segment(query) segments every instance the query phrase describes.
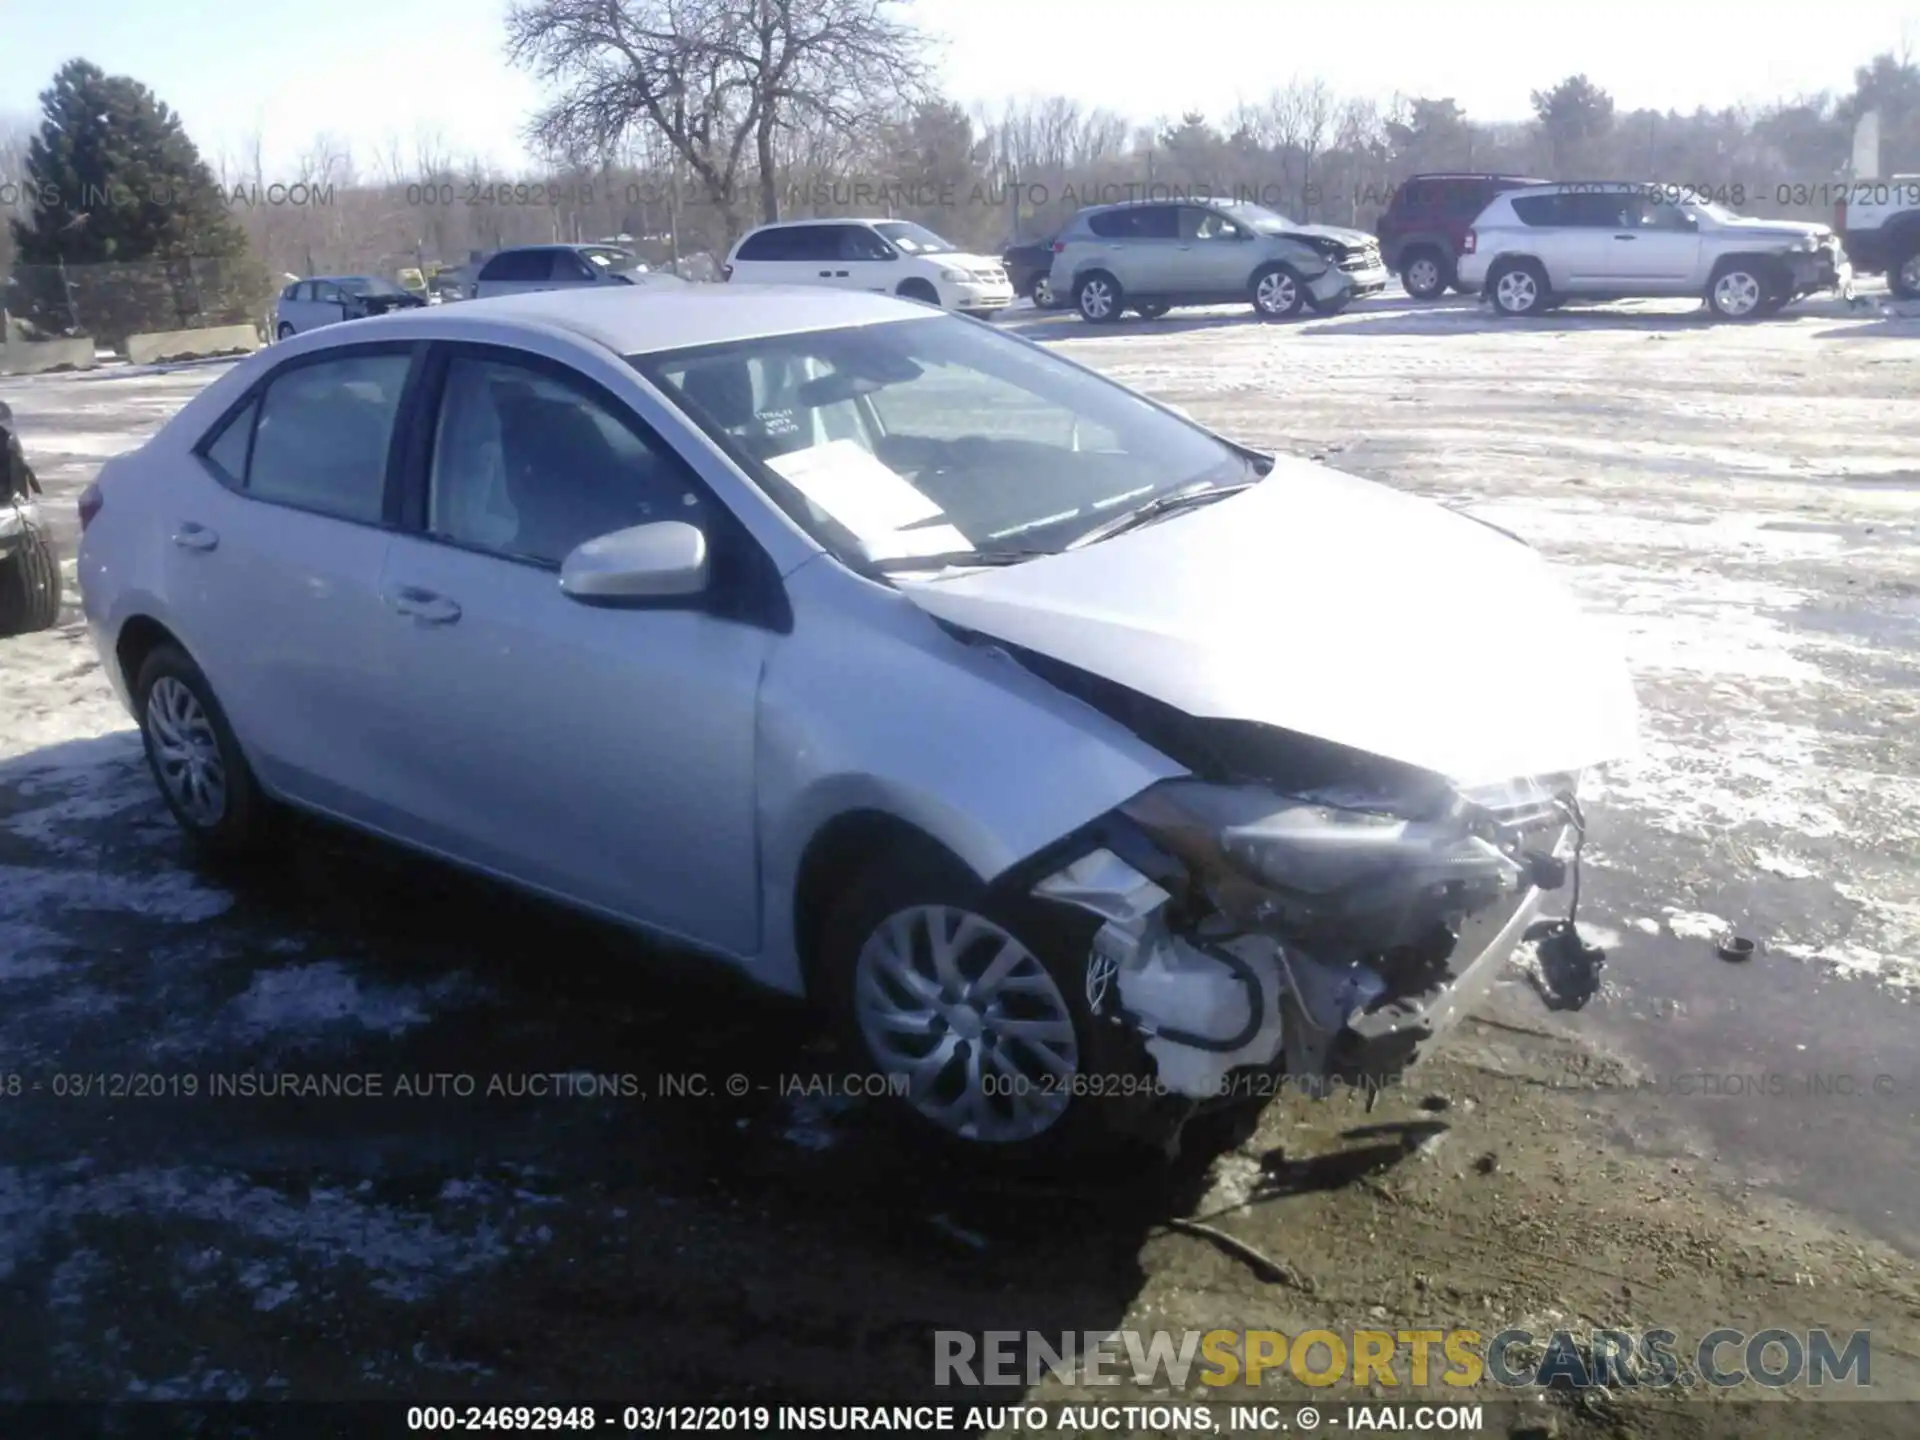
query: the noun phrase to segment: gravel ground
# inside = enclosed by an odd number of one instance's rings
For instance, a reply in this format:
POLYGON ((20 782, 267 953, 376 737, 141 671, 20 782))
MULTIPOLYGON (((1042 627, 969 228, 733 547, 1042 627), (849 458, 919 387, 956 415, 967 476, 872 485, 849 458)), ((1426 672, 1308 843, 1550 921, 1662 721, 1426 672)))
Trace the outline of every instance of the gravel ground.
MULTIPOLYGON (((1470 507, 1562 559, 1590 604, 1622 625, 1646 710, 1645 748, 1592 806, 1594 844, 1580 919, 1610 952, 1607 991, 1579 1017, 1547 1013, 1531 987, 1528 956, 1416 1085, 1379 1102, 1279 1100, 1245 1142, 1159 1173, 1102 1174, 1050 1191, 951 1171, 902 1151, 862 1100, 832 1093, 837 1064, 804 1016, 619 935, 358 840, 305 826, 278 862, 219 874, 188 866, 79 629, 0 642, 0 1299, 10 1317, 0 1396, 567 1398, 668 1393, 866 1404, 929 1398, 933 1331, 1404 1327, 1872 1329, 1875 1394, 1920 1401, 1920 1123, 1920 468, 1920 320, 1818 304, 1767 325, 1713 328, 1674 306, 1621 306, 1501 327, 1470 303, 1384 302, 1329 321, 1265 328, 1225 310, 1095 332, 1052 316, 1012 323, 1228 432, 1470 507), (224 1076, 377 1075, 380 1098, 213 1094, 224 1076), (1290 1268, 1284 1284, 1167 1219, 1201 1216, 1290 1268), (1711 942, 1729 927, 1761 943, 1745 967, 1718 961, 1711 942), (108 1095, 65 1095, 89 1076, 145 1076, 108 1095)), ((84 481, 217 372, 193 366, 0 382, 63 526, 84 481)), ((1503 653, 1497 616, 1460 642, 1461 694, 1409 703, 1553 704, 1554 656, 1503 653)), ((1697 1436, 1718 1407, 1612 1396, 1536 1406, 1559 1433, 1697 1436)), ((1819 1434, 1891 1434, 1877 1406, 1822 1405, 1819 1434)), ((1038 1398, 1114 1397, 1050 1381, 1038 1398)))

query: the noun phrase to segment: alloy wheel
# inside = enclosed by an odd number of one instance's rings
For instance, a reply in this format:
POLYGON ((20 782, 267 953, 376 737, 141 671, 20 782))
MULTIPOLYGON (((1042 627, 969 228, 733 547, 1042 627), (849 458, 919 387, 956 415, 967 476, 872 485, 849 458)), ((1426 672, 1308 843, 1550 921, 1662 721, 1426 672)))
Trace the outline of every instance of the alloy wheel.
POLYGON ((226 770, 211 720, 199 699, 187 685, 172 676, 164 676, 153 684, 146 703, 146 730, 162 784, 181 813, 198 826, 212 828, 225 817, 228 789, 226 770))

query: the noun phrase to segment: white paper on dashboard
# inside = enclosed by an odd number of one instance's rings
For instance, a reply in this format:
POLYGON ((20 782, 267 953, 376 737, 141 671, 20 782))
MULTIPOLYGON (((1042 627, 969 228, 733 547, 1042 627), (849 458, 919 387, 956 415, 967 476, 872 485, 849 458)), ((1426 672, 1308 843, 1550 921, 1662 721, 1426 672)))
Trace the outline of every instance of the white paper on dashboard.
POLYGON ((845 527, 863 539, 884 536, 918 522, 936 518, 943 513, 938 505, 857 443, 841 439, 771 458, 767 464, 845 527))

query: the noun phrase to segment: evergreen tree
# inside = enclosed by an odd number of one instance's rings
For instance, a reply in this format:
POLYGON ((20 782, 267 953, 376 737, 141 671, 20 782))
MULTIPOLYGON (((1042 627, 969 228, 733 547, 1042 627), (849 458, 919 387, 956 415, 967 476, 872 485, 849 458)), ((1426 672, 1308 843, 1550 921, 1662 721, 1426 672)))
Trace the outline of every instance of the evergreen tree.
POLYGON ((132 77, 110 76, 83 58, 66 63, 40 98, 44 120, 26 155, 24 189, 30 204, 28 219, 11 221, 15 245, 14 304, 43 329, 87 332, 114 343, 137 331, 251 320, 264 300, 265 274, 251 256, 244 232, 226 209, 226 198, 174 112, 132 77))

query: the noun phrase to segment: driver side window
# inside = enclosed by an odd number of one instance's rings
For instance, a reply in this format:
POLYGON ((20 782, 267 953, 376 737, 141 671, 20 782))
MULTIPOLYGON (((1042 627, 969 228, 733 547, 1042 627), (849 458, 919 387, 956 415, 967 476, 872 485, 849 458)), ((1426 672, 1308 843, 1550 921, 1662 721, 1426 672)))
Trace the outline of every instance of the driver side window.
POLYGON ((624 528, 668 519, 704 523, 697 482, 664 443, 582 385, 566 382, 540 370, 504 361, 457 355, 449 364, 435 432, 429 487, 429 533, 452 543, 556 567, 578 544, 624 528))

